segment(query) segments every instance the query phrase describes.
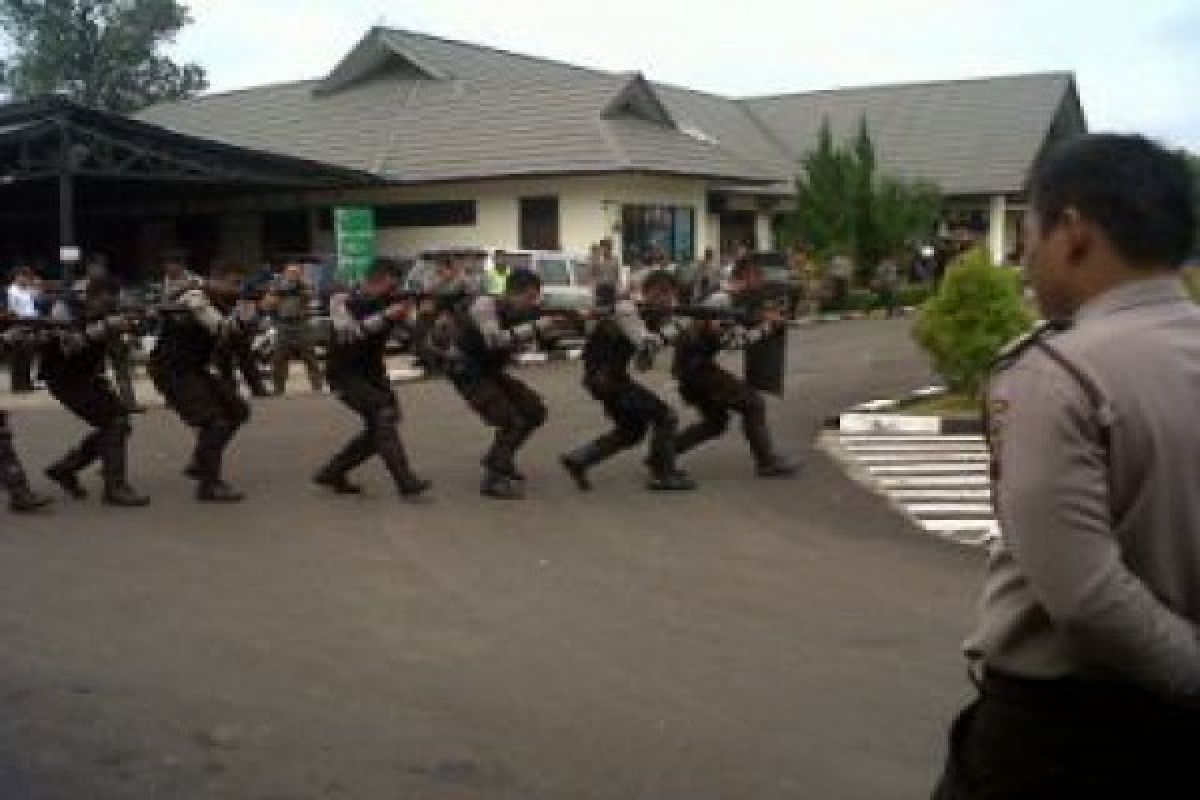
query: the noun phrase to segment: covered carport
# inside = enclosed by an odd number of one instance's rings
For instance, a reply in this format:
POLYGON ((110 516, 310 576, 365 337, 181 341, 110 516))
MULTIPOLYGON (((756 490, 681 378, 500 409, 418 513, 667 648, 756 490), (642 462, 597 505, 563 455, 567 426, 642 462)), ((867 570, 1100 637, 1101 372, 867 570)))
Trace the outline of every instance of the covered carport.
MULTIPOLYGON (((254 197, 375 185, 380 179, 369 174, 315 162, 263 152, 178 133, 113 113, 85 107, 56 96, 0 106, 0 273, 22 263, 34 266, 46 277, 67 277, 76 267, 80 254, 105 253, 118 275, 128 281, 146 277, 166 250, 184 250, 195 267, 205 271, 216 262, 221 231, 213 207, 248 204, 254 197)), ((298 203, 295 210, 258 215, 266 239, 294 251, 302 244, 304 211, 298 203)))

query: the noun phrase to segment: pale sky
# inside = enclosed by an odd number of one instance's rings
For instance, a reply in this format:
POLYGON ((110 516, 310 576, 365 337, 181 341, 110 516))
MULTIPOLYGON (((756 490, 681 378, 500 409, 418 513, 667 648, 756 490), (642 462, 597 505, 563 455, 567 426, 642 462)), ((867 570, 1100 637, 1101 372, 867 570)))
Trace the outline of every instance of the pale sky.
POLYGON ((205 65, 214 91, 324 75, 374 23, 610 70, 644 72, 650 79, 733 96, 777 93, 901 81, 946 79, 1049 70, 1074 70, 1091 130, 1139 131, 1200 153, 1200 0, 841 0, 697 0, 670 2, 662 0, 416 0, 186 0, 196 21, 180 36, 175 55, 205 65))

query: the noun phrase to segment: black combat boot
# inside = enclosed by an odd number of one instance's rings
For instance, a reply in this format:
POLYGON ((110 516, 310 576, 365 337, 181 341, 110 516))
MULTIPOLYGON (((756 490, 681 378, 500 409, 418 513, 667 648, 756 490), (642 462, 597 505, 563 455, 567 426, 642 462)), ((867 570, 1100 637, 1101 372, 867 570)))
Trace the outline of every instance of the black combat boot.
POLYGON ((244 499, 244 495, 237 491, 221 480, 204 481, 198 486, 196 497, 197 501, 204 503, 217 504, 234 504, 241 503, 244 499))
POLYGON ((793 477, 799 470, 798 466, 777 454, 772 445, 766 421, 765 414, 750 414, 743 417, 743 430, 755 460, 757 477, 766 478, 793 477))
POLYGON ((74 499, 82 500, 87 498, 88 492, 79 480, 78 475, 75 471, 66 467, 60 462, 44 470, 45 477, 62 488, 64 492, 74 499))
POLYGON ((68 495, 77 500, 85 499, 88 495, 77 474, 87 468, 100 456, 102 435, 101 431, 95 431, 88 434, 75 449, 71 450, 57 462, 46 469, 44 473, 47 478, 61 487, 68 495))
POLYGON ((588 470, 623 450, 636 445, 640 438, 640 431, 631 433, 618 429, 600 437, 594 441, 565 454, 560 457, 560 462, 581 490, 590 490, 592 486, 587 474, 588 470))
POLYGON ((113 423, 101 433, 100 448, 104 482, 104 503, 111 506, 130 508, 147 506, 151 502, 148 497, 137 492, 129 485, 127 477, 127 443, 130 430, 127 421, 121 420, 113 423))
POLYGON ((22 486, 9 488, 10 497, 9 506, 10 511, 14 513, 33 513, 51 504, 51 498, 32 491, 26 484, 22 486))
POLYGON ((651 436, 650 452, 646 462, 653 476, 647 484, 648 489, 656 491, 684 491, 696 489, 696 483, 682 470, 676 465, 676 453, 677 419, 673 412, 661 417, 654 425, 651 436))
POLYGON ((337 473, 329 472, 323 469, 314 476, 313 480, 316 484, 331 490, 336 494, 345 495, 357 495, 362 493, 362 487, 350 481, 344 473, 337 473))
POLYGON ((28 513, 36 511, 50 504, 50 499, 31 490, 24 471, 14 450, 11 431, 8 427, 7 415, 0 411, 0 488, 9 492, 9 509, 15 513, 28 513))
POLYGON ((502 476, 511 481, 525 481, 525 476, 520 473, 515 464, 515 453, 520 446, 529 436, 531 432, 523 428, 501 428, 496 431, 493 443, 483 460, 482 464, 488 472, 502 476))
POLYGON ((594 443, 590 443, 560 456, 560 463, 570 476, 580 490, 588 491, 593 488, 587 474, 588 470, 600 460, 597 456, 598 449, 594 443))
POLYGON ((367 431, 363 431, 347 443, 313 478, 315 483, 341 495, 356 495, 362 493, 362 488, 348 479, 348 473, 357 468, 375 453, 374 437, 367 431))
POLYGON ((697 488, 697 483, 683 471, 675 470, 654 475, 646 485, 651 491, 689 491, 697 488))
POLYGON ((414 474, 396 427, 396 423, 393 421, 388 424, 379 425, 375 431, 376 448, 387 469, 392 476, 398 491, 403 497, 412 498, 422 494, 432 488, 432 482, 418 477, 414 474))
POLYGON ((524 496, 519 483, 513 481, 509 476, 492 470, 488 470, 481 486, 481 495, 501 499, 520 499, 524 496))

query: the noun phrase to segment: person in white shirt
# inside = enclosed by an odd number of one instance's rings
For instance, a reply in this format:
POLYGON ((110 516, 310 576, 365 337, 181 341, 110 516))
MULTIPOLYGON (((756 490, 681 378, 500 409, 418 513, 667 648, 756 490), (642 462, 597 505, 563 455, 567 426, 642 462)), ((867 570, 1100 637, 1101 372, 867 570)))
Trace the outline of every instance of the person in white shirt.
MULTIPOLYGON (((12 285, 8 286, 6 308, 10 314, 21 319, 34 319, 40 316, 37 305, 39 291, 36 284, 37 276, 29 267, 20 267, 14 273, 12 285)), ((13 347, 10 360, 11 390, 16 393, 33 391, 32 372, 32 352, 24 347, 13 347)))

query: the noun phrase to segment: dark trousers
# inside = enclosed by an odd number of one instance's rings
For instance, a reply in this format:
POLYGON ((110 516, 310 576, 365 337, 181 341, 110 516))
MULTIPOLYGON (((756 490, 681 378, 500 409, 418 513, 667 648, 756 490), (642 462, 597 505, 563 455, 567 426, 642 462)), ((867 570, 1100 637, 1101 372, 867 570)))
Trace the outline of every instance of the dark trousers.
POLYGON ((18 458, 13 443, 13 436, 7 413, 0 410, 0 488, 12 494, 28 490, 27 478, 18 458))
POLYGON ((648 431, 653 431, 648 463, 657 477, 663 477, 675 471, 675 440, 678 424, 677 415, 662 399, 626 374, 593 374, 585 378, 584 385, 593 398, 602 403, 606 415, 614 424, 614 428, 596 439, 584 448, 583 459, 586 463, 598 463, 624 450, 637 446, 645 437, 648 431))
POLYGON ((700 419, 682 431, 675 441, 676 452, 681 454, 721 436, 727 430, 732 412, 742 415, 743 432, 757 464, 762 465, 768 464, 776 458, 767 426, 765 402, 757 391, 729 372, 714 364, 705 364, 680 376, 679 387, 684 402, 700 411, 700 419))
POLYGON ((454 380, 455 388, 486 424, 496 429, 494 441, 484 458, 484 466, 491 471, 509 476, 516 475, 515 457, 518 450, 547 419, 547 410, 540 396, 532 388, 502 370, 454 380))
POLYGON ((1051 800, 1107 798, 1127 800, 1194 797, 1197 792, 1192 758, 1200 735, 1200 712, 1174 707, 1136 689, 1070 680, 1034 680, 989 673, 981 684, 980 697, 958 716, 952 727, 945 771, 932 800, 1051 800))
POLYGON ((17 346, 11 349, 9 365, 11 380, 11 390, 15 392, 27 392, 33 390, 32 372, 33 360, 33 351, 23 346, 17 346))
POLYGON ((101 460, 106 490, 113 490, 127 486, 127 443, 131 431, 128 408, 123 398, 119 397, 106 377, 64 370, 61 374, 47 375, 47 386, 52 396, 69 411, 93 428, 76 447, 66 453, 53 467, 65 472, 76 473, 101 460))
POLYGON ((401 417, 398 400, 389 386, 379 384, 358 376, 339 376, 332 387, 343 404, 361 417, 363 429, 340 450, 321 471, 320 475, 330 479, 341 478, 373 456, 378 454, 399 488, 415 481, 398 429, 401 417))
POLYGON ((262 373, 253 350, 253 343, 250 337, 237 336, 224 343, 215 356, 215 364, 222 379, 232 386, 237 387, 235 371, 240 372, 244 381, 253 395, 260 396, 268 394, 262 373))
POLYGON ((138 405, 133 382, 133 375, 134 369, 132 348, 123 335, 112 336, 108 343, 108 357, 112 370, 117 392, 123 404, 129 409, 133 409, 138 405))
POLYGON ((281 395, 286 389, 291 360, 300 359, 306 368, 311 387, 315 391, 319 391, 323 384, 322 373, 319 361, 316 355, 312 331, 307 321, 301 324, 289 323, 281 323, 278 328, 273 367, 275 391, 281 395))
POLYGON ((234 388, 208 370, 174 370, 157 367, 151 371, 154 383, 166 401, 185 423, 197 431, 196 445, 189 470, 204 484, 212 485, 220 481, 224 451, 239 429, 250 417, 249 407, 234 388))

